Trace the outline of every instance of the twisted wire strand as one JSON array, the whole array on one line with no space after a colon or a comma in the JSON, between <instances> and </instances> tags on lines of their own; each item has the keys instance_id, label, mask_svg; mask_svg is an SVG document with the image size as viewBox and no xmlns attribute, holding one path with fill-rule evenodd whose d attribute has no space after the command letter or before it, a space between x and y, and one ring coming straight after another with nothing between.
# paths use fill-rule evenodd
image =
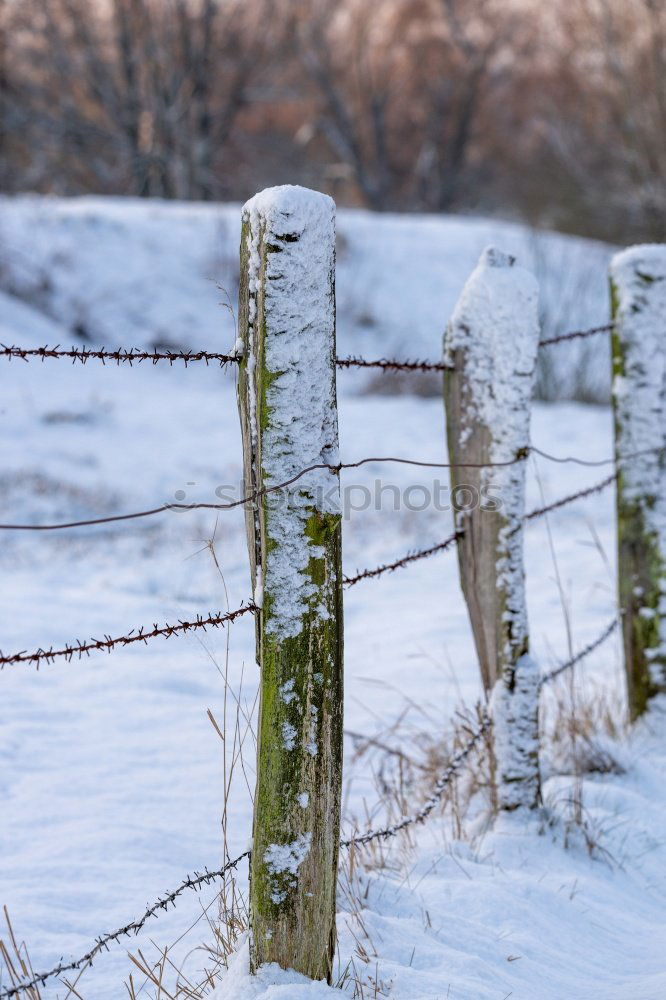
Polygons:
<instances>
[{"instance_id":1,"label":"twisted wire strand","mask_svg":"<svg viewBox=\"0 0 666 1000\"><path fill-rule=\"evenodd\" d=\"M540 678L539 685L540 690L546 685L550 683L567 670L571 669L594 651L600 646L614 633L618 626L620 621L619 617L614 617L608 624L599 637L591 642L571 658Z\"/></svg>"},{"instance_id":2,"label":"twisted wire strand","mask_svg":"<svg viewBox=\"0 0 666 1000\"><path fill-rule=\"evenodd\" d=\"M135 347L110 350L104 349L92 349L83 347L61 348L59 344L51 348L47 346L29 349L11 345L0 344L0 355L10 359L19 359L27 362L33 358L41 360L59 358L70 359L73 364L79 363L84 365L91 360L100 360L104 366L108 361L119 367L122 364L132 365L148 361L155 365L161 361L167 361L171 367L176 362L183 362L185 367L194 362L202 361L208 366L212 361L223 367L231 363L239 363L239 355L214 352L186 350L182 351L168 350L143 350Z\"/></svg>"},{"instance_id":3,"label":"twisted wire strand","mask_svg":"<svg viewBox=\"0 0 666 1000\"><path fill-rule=\"evenodd\" d=\"M131 631L127 635L113 638L107 634L101 639L93 639L84 643L77 641L58 649L39 649L30 653L24 650L8 656L0 655L0 670L6 665L24 664L35 665L38 669L41 662L51 662L61 657L69 661L77 655L79 659L93 651L105 650L109 652L117 646L125 646L135 642L144 642L159 636L168 637L198 628L219 627L247 613L257 611L256 605L251 601L234 611L224 615L220 614L198 615L194 621L181 621L176 625L166 624L160 628L156 623L150 631L143 626ZM453 533L441 542L427 548L408 553L395 561L360 571L353 576L343 576L343 586L350 587L364 580L378 577L447 550L464 535L464 531L460 530ZM601 491L615 480L615 474L590 487L576 492L547 505L529 512L524 519L525 523L573 502Z\"/></svg>"},{"instance_id":4,"label":"twisted wire strand","mask_svg":"<svg viewBox=\"0 0 666 1000\"><path fill-rule=\"evenodd\" d=\"M14 345L0 344L0 355L10 360L17 359L27 362L32 359L69 359L74 364L86 365L90 360L99 360L104 366L107 362L117 365L126 364L130 366L147 361L155 365L161 361L167 361L171 367L177 362L182 362L186 368L194 362L214 363L222 367L242 361L242 355L196 350L146 350L134 347L111 349L95 349L83 347L61 348L59 344L51 348L47 345L36 348L25 348ZM336 357L336 366L341 369L377 369L387 372L433 372L454 371L455 367L444 362L432 362L424 360L394 359L366 359L356 356ZM538 347L546 347L611 331L614 327L613 322L583 330L577 330L540 340Z\"/></svg>"},{"instance_id":5,"label":"twisted wire strand","mask_svg":"<svg viewBox=\"0 0 666 1000\"><path fill-rule=\"evenodd\" d=\"M246 851L235 859L228 862L220 869L213 871L205 869L203 873L194 873L193 877L188 876L176 889L160 898L146 910L142 917L127 924L110 933L97 938L93 947L80 958L69 962L62 961L54 968L46 972L35 974L31 979L23 981L0 991L0 1000L8 1000L34 988L42 986L50 979L61 976L65 973L84 969L92 965L95 958L108 949L109 945L124 936L137 935L147 921L162 911L166 911L185 890L191 889L196 891L235 870L240 862L249 856L250 852Z\"/></svg>"},{"instance_id":6,"label":"twisted wire strand","mask_svg":"<svg viewBox=\"0 0 666 1000\"><path fill-rule=\"evenodd\" d=\"M598 334L612 332L615 325L613 322L594 327L582 330L577 330L540 340L539 347L553 346L571 340L585 338Z\"/></svg>"},{"instance_id":7,"label":"twisted wire strand","mask_svg":"<svg viewBox=\"0 0 666 1000\"><path fill-rule=\"evenodd\" d=\"M59 649L50 648L46 649L40 648L33 652L22 651L6 657L0 651L0 670L6 665L22 664L35 665L38 669L41 662L52 662L57 658L64 658L69 662L75 657L81 659L84 655L89 656L92 651L105 651L110 652L117 646L125 646L138 642L147 643L150 639L158 637L168 638L175 635L201 628L205 631L209 627L221 627L236 620L240 616L258 610L252 601L231 612L224 614L218 613L205 616L199 615L192 621L179 620L178 624L159 626L155 623L152 629L147 630L145 625L133 630L126 635L112 638L108 633L103 639L92 639L88 642L76 641Z\"/></svg>"},{"instance_id":8,"label":"twisted wire strand","mask_svg":"<svg viewBox=\"0 0 666 1000\"><path fill-rule=\"evenodd\" d=\"M244 859L250 857L251 852L247 851L217 871L206 870L201 874L197 873L192 877L187 877L178 888L162 897L146 910L143 916L110 933L97 938L93 947L78 959L67 962L62 961L51 970L37 974L0 992L0 1000L8 1000L32 988L41 986L50 979L60 977L65 973L84 969L92 965L93 960L112 943L124 936L136 935L150 918L167 909L187 889L197 889L227 875ZM392 826L364 833L341 841L340 846L344 848L365 845L376 839L385 839L395 836L402 830L412 825L424 822L435 808L455 774L461 769L475 746L490 726L490 718L485 715L481 726L472 736L466 745L453 758L437 782L429 799L416 813L401 820Z\"/></svg>"},{"instance_id":9,"label":"twisted wire strand","mask_svg":"<svg viewBox=\"0 0 666 1000\"><path fill-rule=\"evenodd\" d=\"M206 870L184 880L178 888L162 897L145 911L141 918L131 922L111 933L97 938L93 947L79 959L66 963L62 961L54 968L8 988L0 992L0 1000L8 1000L63 974L89 967L95 958L111 944L123 936L136 935L148 920L162 910L167 910L186 889L198 889L226 876L229 871L235 870L240 862L251 855L251 851L246 851L216 871ZM429 797L420 809L390 825L340 840L340 847L364 846L376 840L387 840L411 826L425 822L440 802L449 784L467 761L475 747L492 726L492 718L484 711L480 727L473 732L464 747L455 754L435 784ZM616 617L609 624L600 636L581 650L573 657L540 679L540 688L566 670L570 669L601 645L613 632L619 623Z\"/></svg>"},{"instance_id":10,"label":"twisted wire strand","mask_svg":"<svg viewBox=\"0 0 666 1000\"><path fill-rule=\"evenodd\" d=\"M460 529L449 536L441 542L427 548L409 553L393 562L381 565L377 567L357 572L354 576L344 576L343 581L345 586L350 587L365 579L376 578L384 574L406 566L413 562L423 559L447 550L464 535L464 529ZM533 510L524 516L523 522L529 522L576 501L602 491L616 480L618 474L613 474L594 485L561 498L548 505ZM511 535L523 527L520 525L511 531Z\"/></svg>"},{"instance_id":11,"label":"twisted wire strand","mask_svg":"<svg viewBox=\"0 0 666 1000\"><path fill-rule=\"evenodd\" d=\"M501 468L511 466L527 459L531 453L558 464L575 464L585 467L600 467L611 464L618 466L617 458L589 460L574 456L556 456L530 444L519 451L515 458L500 462L486 462L482 463L462 462L457 463L424 461L392 456L382 456L368 457L355 462L331 464L325 463L316 463L305 468L288 479L276 485L263 487L240 499L224 503L170 503L138 512L61 523L40 525L30 524L0 524L0 530L33 531L50 531L112 523L143 518L177 510L187 511L196 509L229 510L254 502L267 494L282 490L293 484L312 471L326 470L334 474L343 470L356 469L368 464L394 463L423 468L443 469L454 468ZM642 455L663 451L663 448L647 448L623 456L623 462Z\"/></svg>"},{"instance_id":12,"label":"twisted wire strand","mask_svg":"<svg viewBox=\"0 0 666 1000\"><path fill-rule=\"evenodd\" d=\"M441 800L446 789L456 774L465 764L476 745L490 728L492 724L489 714L484 713L480 727L474 732L464 747L455 754L435 784L431 794L424 804L417 812L403 817L395 823L384 827L366 832L341 841L341 847L362 846L376 840L385 840L395 836L403 830L413 825L423 823L430 815Z\"/></svg>"}]
</instances>

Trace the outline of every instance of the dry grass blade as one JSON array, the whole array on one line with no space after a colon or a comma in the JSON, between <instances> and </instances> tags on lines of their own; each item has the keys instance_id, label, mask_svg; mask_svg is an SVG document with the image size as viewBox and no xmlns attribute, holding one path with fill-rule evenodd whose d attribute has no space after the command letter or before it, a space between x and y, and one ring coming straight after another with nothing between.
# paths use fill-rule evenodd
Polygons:
<instances>
[{"instance_id":1,"label":"dry grass blade","mask_svg":"<svg viewBox=\"0 0 666 1000\"><path fill-rule=\"evenodd\" d=\"M9 977L9 983L12 988L28 977L34 976L34 971L30 960L25 942L19 943L16 938L7 907L3 906L3 910L7 929L7 943L0 937L0 975L4 966ZM41 993L37 985L28 988L25 992L28 1000L41 1000ZM2 981L0 977L0 986Z\"/></svg>"}]
</instances>

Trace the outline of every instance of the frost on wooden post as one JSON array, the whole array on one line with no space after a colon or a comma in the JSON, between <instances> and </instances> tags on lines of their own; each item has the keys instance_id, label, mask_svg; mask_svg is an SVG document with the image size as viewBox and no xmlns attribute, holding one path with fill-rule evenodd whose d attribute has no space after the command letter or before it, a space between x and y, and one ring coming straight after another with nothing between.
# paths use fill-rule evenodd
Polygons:
<instances>
[{"instance_id":1,"label":"frost on wooden post","mask_svg":"<svg viewBox=\"0 0 666 1000\"><path fill-rule=\"evenodd\" d=\"M529 443L530 406L539 336L537 284L533 276L515 264L515 259L492 248L486 249L463 291L446 332L444 343L445 361L456 369L445 374L445 396L449 456L452 463L451 483L457 507L470 507L456 512L456 528L465 532L458 544L459 568L485 687L492 700L498 803L503 810L537 806L539 799L538 738L538 669L529 654L524 576L522 519L524 514L525 460Z\"/></svg>"},{"instance_id":2,"label":"frost on wooden post","mask_svg":"<svg viewBox=\"0 0 666 1000\"><path fill-rule=\"evenodd\" d=\"M333 955L342 758L342 654L341 525L338 470L314 469L287 487L270 491L245 508L257 617L257 658L261 670L260 707L251 886L251 967L272 961L317 979L330 979ZM241 245L240 329L242 345L238 393L243 437L246 494L280 485L312 465L336 466L339 461L335 377L334 243L334 202L325 195L288 185L262 192L244 206Z\"/></svg>"},{"instance_id":3,"label":"frost on wooden post","mask_svg":"<svg viewBox=\"0 0 666 1000\"><path fill-rule=\"evenodd\" d=\"M666 444L666 245L635 246L615 256L610 264L612 303L615 322L613 337L613 399L618 470L617 506L618 514L618 581L630 715L634 719L644 711L650 696L666 690L666 466L664 451Z\"/></svg>"}]
</instances>

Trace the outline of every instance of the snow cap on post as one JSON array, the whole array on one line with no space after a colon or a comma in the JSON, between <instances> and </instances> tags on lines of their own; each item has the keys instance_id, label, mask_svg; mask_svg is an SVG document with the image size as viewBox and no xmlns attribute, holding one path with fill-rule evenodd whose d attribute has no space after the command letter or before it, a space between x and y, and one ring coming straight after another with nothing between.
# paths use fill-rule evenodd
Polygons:
<instances>
[{"instance_id":1,"label":"snow cap on post","mask_svg":"<svg viewBox=\"0 0 666 1000\"><path fill-rule=\"evenodd\" d=\"M613 256L610 267L613 319L613 379L612 388L618 468L617 508L618 512L618 581L630 715L634 719L644 711L651 696L666 690L666 374L666 245L639 245Z\"/></svg>"},{"instance_id":2,"label":"snow cap on post","mask_svg":"<svg viewBox=\"0 0 666 1000\"><path fill-rule=\"evenodd\" d=\"M316 979L330 979L333 955L342 762L342 608L341 527L335 361L335 301L334 297L335 205L327 195L288 185L263 191L244 206L241 242L240 335L242 346L238 391L243 441L246 495L262 494L246 510L248 542L257 613L257 660L261 668L258 750L250 904L252 969L272 961ZM298 476L292 486L274 488Z\"/></svg>"},{"instance_id":3,"label":"snow cap on post","mask_svg":"<svg viewBox=\"0 0 666 1000\"><path fill-rule=\"evenodd\" d=\"M444 382L452 492L463 489L475 500L467 510L455 509L456 528L463 534L458 543L459 568L486 691L492 694L498 803L504 810L536 806L539 801L538 739L538 670L529 655L523 557L523 527L526 459L529 447L530 407L539 337L538 286L532 274L517 265L515 258L496 249L487 248L464 288L445 333L444 356L452 370L446 372Z\"/></svg>"}]
</instances>

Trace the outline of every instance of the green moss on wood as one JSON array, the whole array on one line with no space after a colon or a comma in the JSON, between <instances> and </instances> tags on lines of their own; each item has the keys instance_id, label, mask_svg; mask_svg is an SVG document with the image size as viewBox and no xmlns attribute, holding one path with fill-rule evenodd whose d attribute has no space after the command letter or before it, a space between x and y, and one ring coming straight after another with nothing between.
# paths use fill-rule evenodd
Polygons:
<instances>
[{"instance_id":1,"label":"green moss on wood","mask_svg":"<svg viewBox=\"0 0 666 1000\"><path fill-rule=\"evenodd\" d=\"M246 517L254 586L257 566L262 566L265 586L263 608L257 616L257 657L261 672L251 889L251 967L271 962L299 971L315 979L331 979L335 934L336 886L339 835L343 741L343 638L341 544L341 515L317 511L313 498L303 529L313 551L305 571L314 588L303 614L301 633L281 639L270 627L275 611L275 596L267 584L266 559L277 543L271 529L273 518L281 516L274 494L262 498L253 516ZM270 319L263 305L269 256L283 250L273 240L260 242L262 285L250 344L247 240L250 226L244 222L241 243L240 331L246 348L239 375L239 397L247 492L262 487L262 446L265 433L271 426L270 389L279 390L279 373L269 372L264 363L264 347ZM271 846L298 843L304 836L311 836L310 848L296 872L272 870L265 857ZM254 389L257 402L258 449L254 454L250 434L247 361L251 348L257 360Z\"/></svg>"},{"instance_id":2,"label":"green moss on wood","mask_svg":"<svg viewBox=\"0 0 666 1000\"><path fill-rule=\"evenodd\" d=\"M658 501L657 497L645 495L640 501L628 496L625 473L620 465L617 486L618 589L619 606L622 618L623 650L630 719L636 719L645 711L651 697L666 689L666 658L661 651L660 598L666 576L666 567L658 536L650 529L646 515ZM626 375L626 350L616 324L611 335L613 379ZM623 433L619 412L613 392L614 422L617 458L619 458L618 445ZM611 297L612 317L617 321L619 314L619 292L611 279Z\"/></svg>"}]
</instances>

